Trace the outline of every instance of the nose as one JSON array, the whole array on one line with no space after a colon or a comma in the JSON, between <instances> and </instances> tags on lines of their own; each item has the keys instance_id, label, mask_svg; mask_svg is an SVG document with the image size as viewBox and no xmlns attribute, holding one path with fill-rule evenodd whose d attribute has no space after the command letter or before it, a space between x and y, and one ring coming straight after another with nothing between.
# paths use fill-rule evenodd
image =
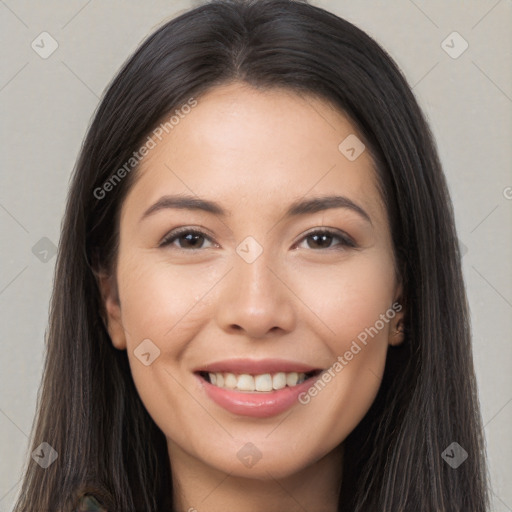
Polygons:
<instances>
[{"instance_id":1,"label":"nose","mask_svg":"<svg viewBox=\"0 0 512 512\"><path fill-rule=\"evenodd\" d=\"M286 278L265 256L265 251L256 261L249 263L236 256L233 267L222 284L222 288L217 302L216 319L219 326L224 332L244 334L248 338L259 339L290 332L295 328L296 316L293 298L293 294L286 282Z\"/></svg>"}]
</instances>

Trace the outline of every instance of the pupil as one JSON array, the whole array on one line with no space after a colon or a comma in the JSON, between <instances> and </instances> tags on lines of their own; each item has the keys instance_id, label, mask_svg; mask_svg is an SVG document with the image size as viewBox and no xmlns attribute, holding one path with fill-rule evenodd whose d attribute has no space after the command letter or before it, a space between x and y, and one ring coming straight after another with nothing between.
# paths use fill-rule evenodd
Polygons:
<instances>
[{"instance_id":1,"label":"pupil","mask_svg":"<svg viewBox=\"0 0 512 512\"><path fill-rule=\"evenodd\" d=\"M186 241L188 245L193 245L191 246L198 245L193 243L198 241L198 239L202 238L202 235L198 234L190 233L183 237ZM192 242L191 244L189 243Z\"/></svg>"},{"instance_id":2,"label":"pupil","mask_svg":"<svg viewBox=\"0 0 512 512\"><path fill-rule=\"evenodd\" d=\"M327 244L323 243L325 244L323 246L327 245L327 248L330 244L330 242L332 238L332 236L328 234L324 234L320 235L312 235L313 241L314 239L315 244L319 244L322 245L322 242L329 242ZM321 239L320 241L319 243L319 239Z\"/></svg>"}]
</instances>

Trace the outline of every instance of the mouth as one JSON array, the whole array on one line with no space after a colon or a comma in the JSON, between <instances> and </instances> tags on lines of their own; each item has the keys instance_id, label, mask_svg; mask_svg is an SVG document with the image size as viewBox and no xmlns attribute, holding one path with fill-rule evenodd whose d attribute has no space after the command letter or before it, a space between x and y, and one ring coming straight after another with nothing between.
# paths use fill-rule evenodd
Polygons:
<instances>
[{"instance_id":1,"label":"mouth","mask_svg":"<svg viewBox=\"0 0 512 512\"><path fill-rule=\"evenodd\" d=\"M316 369L308 372L284 372L284 371L253 374L249 373L213 372L201 371L195 373L208 383L219 388L247 393L269 393L287 388L292 388L303 383L308 380L317 376L323 371L320 369Z\"/></svg>"},{"instance_id":2,"label":"mouth","mask_svg":"<svg viewBox=\"0 0 512 512\"><path fill-rule=\"evenodd\" d=\"M298 397L309 389L324 370L308 365L291 361L272 359L259 360L243 359L221 361L197 368L193 372L200 385L205 398L225 410L237 416L253 417L257 419L274 417L286 411L299 403Z\"/></svg>"}]
</instances>

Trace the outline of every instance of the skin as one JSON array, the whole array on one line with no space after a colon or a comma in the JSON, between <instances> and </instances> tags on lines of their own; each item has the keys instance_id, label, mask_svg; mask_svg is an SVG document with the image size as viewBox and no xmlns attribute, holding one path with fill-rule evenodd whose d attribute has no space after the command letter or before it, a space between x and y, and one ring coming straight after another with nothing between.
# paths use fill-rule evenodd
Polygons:
<instances>
[{"instance_id":1,"label":"skin","mask_svg":"<svg viewBox=\"0 0 512 512\"><path fill-rule=\"evenodd\" d=\"M127 351L134 382L148 412L167 437L177 511L335 511L338 503L344 438L357 426L375 399L383 373L388 345L401 343L401 336L391 333L405 312L397 313L307 405L296 403L282 415L261 419L234 415L215 404L205 395L191 370L201 365L230 358L282 358L327 369L350 348L352 341L401 298L402 288L394 269L393 248L386 210L377 189L375 171L368 150L351 162L337 149L340 143L357 129L343 115L324 101L283 90L257 90L245 84L236 83L215 88L199 99L198 104L145 158L121 209L120 244L115 275L100 278L111 341L117 349ZM284 212L293 201L334 194L344 195L366 211L371 223L351 209L338 207L285 219ZM144 212L165 194L188 194L218 202L230 214L223 216L198 210L162 209L141 220ZM179 227L199 229L207 236L191 244L182 236L166 246L158 247L167 234ZM253 263L247 263L235 250L248 235L254 237L264 251ZM153 363L145 367L133 352L147 338L161 351ZM354 239L358 248L346 247L336 235L324 242L307 235L327 227ZM263 457L251 467L242 464L236 454L248 441L255 445Z\"/></svg>"}]
</instances>

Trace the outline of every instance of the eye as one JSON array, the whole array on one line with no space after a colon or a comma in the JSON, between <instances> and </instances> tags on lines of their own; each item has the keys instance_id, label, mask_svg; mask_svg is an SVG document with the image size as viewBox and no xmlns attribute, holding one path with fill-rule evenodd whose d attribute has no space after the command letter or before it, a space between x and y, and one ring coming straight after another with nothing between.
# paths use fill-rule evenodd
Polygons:
<instances>
[{"instance_id":1,"label":"eye","mask_svg":"<svg viewBox=\"0 0 512 512\"><path fill-rule=\"evenodd\" d=\"M342 250L345 248L356 248L357 246L353 239L344 233L328 229L322 229L320 230L313 231L306 235L302 240L307 242L308 248L315 249L338 249ZM331 245L334 240L338 239L341 243Z\"/></svg>"},{"instance_id":2,"label":"eye","mask_svg":"<svg viewBox=\"0 0 512 512\"><path fill-rule=\"evenodd\" d=\"M204 246L204 242L210 242L212 247L216 245L207 234L199 230L188 228L183 228L178 230L174 230L165 237L158 247L166 247L175 244L176 248L184 250L209 248ZM329 249L357 247L353 239L344 233L328 229L321 229L309 233L301 240L307 242L308 248L313 249ZM337 239L339 243L332 244ZM175 242L179 243L176 246Z\"/></svg>"},{"instance_id":3,"label":"eye","mask_svg":"<svg viewBox=\"0 0 512 512\"><path fill-rule=\"evenodd\" d=\"M205 248L202 244L206 241L211 241L210 237L201 231L188 228L178 230L174 230L165 237L160 244L159 247L164 247L172 245L176 240L179 244L176 248L185 250L190 249L200 249Z\"/></svg>"}]
</instances>

